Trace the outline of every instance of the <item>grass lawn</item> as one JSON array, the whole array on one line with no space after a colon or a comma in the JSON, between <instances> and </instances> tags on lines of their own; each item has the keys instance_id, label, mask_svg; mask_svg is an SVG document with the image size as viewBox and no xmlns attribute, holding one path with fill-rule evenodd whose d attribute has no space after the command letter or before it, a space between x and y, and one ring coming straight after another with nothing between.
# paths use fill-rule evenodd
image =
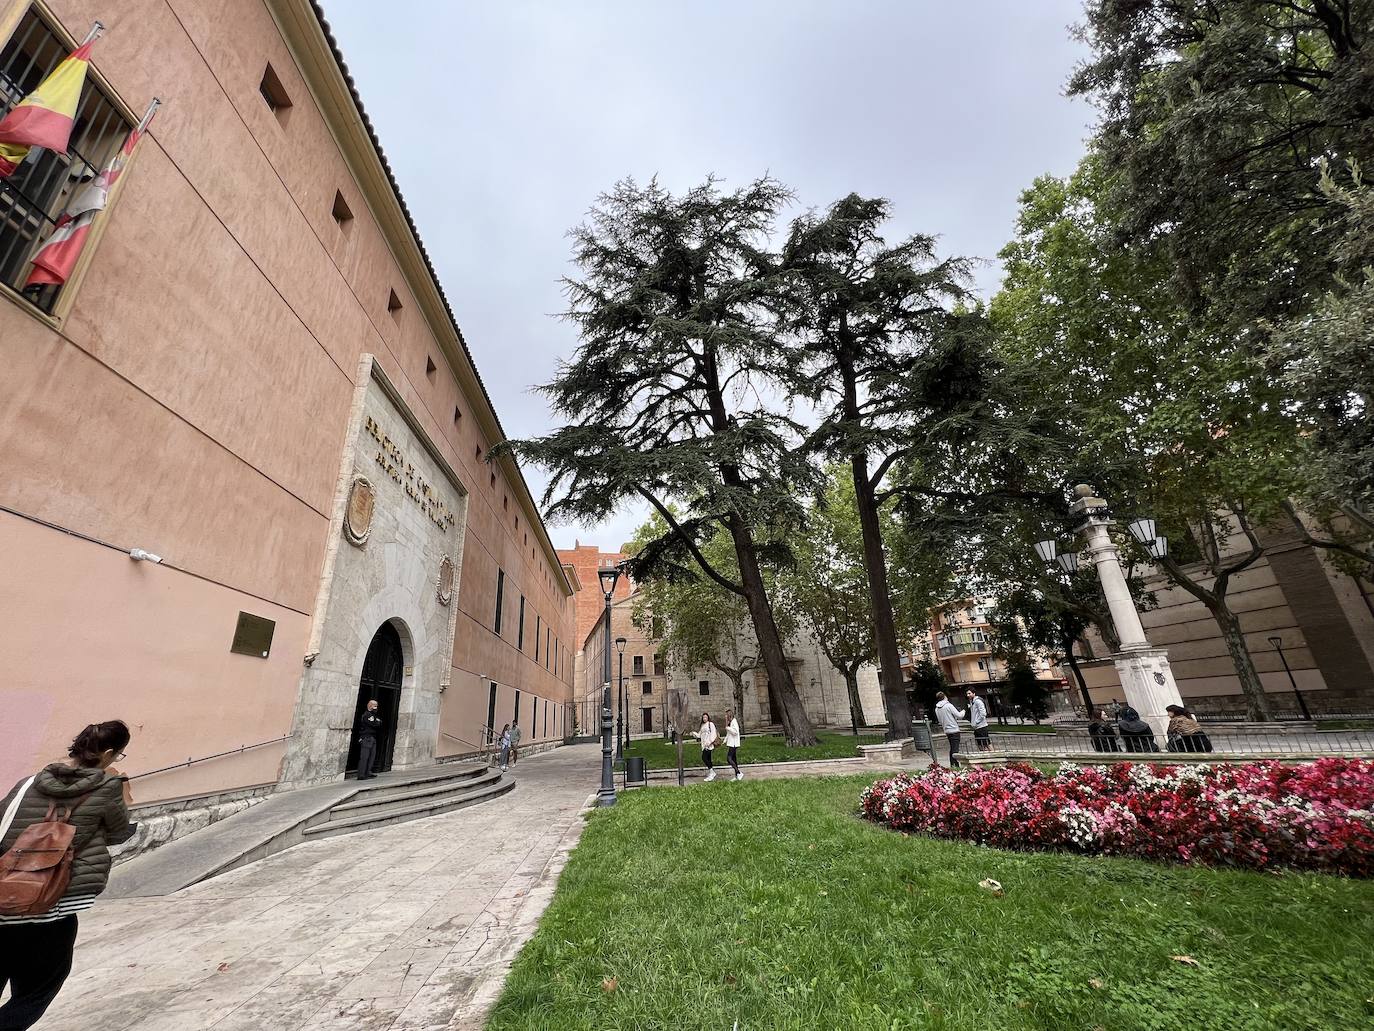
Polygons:
<instances>
[{"instance_id":1,"label":"grass lawn","mask_svg":"<svg viewBox=\"0 0 1374 1031\"><path fill-rule=\"evenodd\" d=\"M1374 883L1311 875L1271 875L1162 866L1131 860L1012 853L894 833L853 816L866 776L647 789L622 795L616 808L594 812L537 932L518 957L488 1029L659 1029L715 1031L778 1029L907 1029L1165 1031L1356 1028L1374 1023ZM976 886L987 876L1002 882L1006 896L996 899Z\"/></svg>"},{"instance_id":2,"label":"grass lawn","mask_svg":"<svg viewBox=\"0 0 1374 1031\"><path fill-rule=\"evenodd\" d=\"M849 733L818 732L819 745L790 749L781 735L744 736L738 754L739 764L858 757L857 745L882 742L882 734L855 736ZM632 740L627 754L645 757L649 769L677 768L676 746L660 739ZM683 748L683 760L686 767L702 766L700 746L695 739L687 738ZM715 765L725 766L725 750L722 745L715 750Z\"/></svg>"}]
</instances>

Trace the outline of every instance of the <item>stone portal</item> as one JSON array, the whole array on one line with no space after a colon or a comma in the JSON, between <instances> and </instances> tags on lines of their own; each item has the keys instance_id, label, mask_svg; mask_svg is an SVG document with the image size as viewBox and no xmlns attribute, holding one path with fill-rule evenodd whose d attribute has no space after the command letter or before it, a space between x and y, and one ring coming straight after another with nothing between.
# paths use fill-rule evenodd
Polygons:
<instances>
[{"instance_id":1,"label":"stone portal","mask_svg":"<svg viewBox=\"0 0 1374 1031\"><path fill-rule=\"evenodd\" d=\"M396 710L387 729L392 768L401 769L430 764L437 751L440 692L447 687L451 675L458 581L466 523L467 491L370 355L360 365L336 490L329 538L289 743L279 779L283 787L338 780L356 759L354 727L365 674L377 680L371 649L379 633L386 634L388 655L399 651L399 673L387 673L390 683L374 686Z\"/></svg>"}]
</instances>

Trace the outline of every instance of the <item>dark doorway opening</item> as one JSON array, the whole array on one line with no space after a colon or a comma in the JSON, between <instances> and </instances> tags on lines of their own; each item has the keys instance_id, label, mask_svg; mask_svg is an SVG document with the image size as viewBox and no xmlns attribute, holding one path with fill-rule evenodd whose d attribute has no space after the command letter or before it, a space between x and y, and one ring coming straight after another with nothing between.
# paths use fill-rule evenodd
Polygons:
<instances>
[{"instance_id":1,"label":"dark doorway opening","mask_svg":"<svg viewBox=\"0 0 1374 1031\"><path fill-rule=\"evenodd\" d=\"M653 733L653 716L654 710L650 707L642 707L642 731L645 733Z\"/></svg>"},{"instance_id":2,"label":"dark doorway opening","mask_svg":"<svg viewBox=\"0 0 1374 1031\"><path fill-rule=\"evenodd\" d=\"M362 670L346 766L346 773L357 773L359 742L358 731L363 711L371 699L378 702L377 712L384 722L379 736L375 772L383 772L391 769L395 744L403 671L403 653L399 633L389 621L378 629L369 646Z\"/></svg>"}]
</instances>

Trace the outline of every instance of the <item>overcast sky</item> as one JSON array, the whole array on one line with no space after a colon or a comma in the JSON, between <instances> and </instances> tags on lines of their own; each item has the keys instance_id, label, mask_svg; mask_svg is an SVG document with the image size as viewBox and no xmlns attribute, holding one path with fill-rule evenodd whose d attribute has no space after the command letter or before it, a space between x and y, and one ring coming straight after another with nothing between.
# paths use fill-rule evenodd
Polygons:
<instances>
[{"instance_id":1,"label":"overcast sky","mask_svg":"<svg viewBox=\"0 0 1374 1031\"><path fill-rule=\"evenodd\" d=\"M550 316L563 308L559 277L569 272L567 230L579 222L598 194L626 175L683 190L715 172L730 187L769 172L797 190L800 207L823 206L852 191L887 197L895 206L890 238L918 231L939 235L944 252L990 259L977 278L980 293L991 294L999 279L995 255L1011 234L1018 195L1037 175L1072 171L1094 115L1084 101L1064 99L1061 90L1081 52L1068 29L1080 16L1081 0L722 0L322 0L322 4L508 434L535 435L551 427L549 412L529 387L548 380L576 343L570 326ZM589 543L618 548L644 515L636 509L600 527L550 527L556 544ZM527 468L531 489L542 490L544 476Z\"/></svg>"}]
</instances>

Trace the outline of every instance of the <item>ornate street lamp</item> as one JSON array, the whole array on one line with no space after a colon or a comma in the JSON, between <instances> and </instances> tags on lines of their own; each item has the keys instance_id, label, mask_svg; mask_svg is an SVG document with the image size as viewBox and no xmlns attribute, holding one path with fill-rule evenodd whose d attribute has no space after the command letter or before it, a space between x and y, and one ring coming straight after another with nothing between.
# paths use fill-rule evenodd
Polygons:
<instances>
[{"instance_id":1,"label":"ornate street lamp","mask_svg":"<svg viewBox=\"0 0 1374 1031\"><path fill-rule=\"evenodd\" d=\"M614 788L611 697L612 599L615 588L622 571L618 564L610 567L599 569L598 576L604 595L604 640L602 726L602 781L597 796L597 806L606 807L616 804L616 792Z\"/></svg>"},{"instance_id":2,"label":"ornate street lamp","mask_svg":"<svg viewBox=\"0 0 1374 1031\"><path fill-rule=\"evenodd\" d=\"M617 695L617 720L616 743L617 751L616 758L623 761L624 757L625 737L625 695L623 669L624 652L627 642L626 637L616 637L615 642L618 656Z\"/></svg>"},{"instance_id":3,"label":"ornate street lamp","mask_svg":"<svg viewBox=\"0 0 1374 1031\"><path fill-rule=\"evenodd\" d=\"M1128 529L1133 537L1144 546L1151 557L1157 559L1165 557L1168 553L1168 538L1156 535L1156 523L1152 518L1142 517L1132 521L1128 525Z\"/></svg>"},{"instance_id":4,"label":"ornate street lamp","mask_svg":"<svg viewBox=\"0 0 1374 1031\"><path fill-rule=\"evenodd\" d=\"M1067 576L1072 576L1080 567L1080 555L1073 551L1059 552L1056 540L1045 540L1036 543L1034 547L1038 556L1048 565L1057 564ZM1091 696L1081 678L1078 686L1090 720L1093 707ZM1069 648L1073 647L1073 642L1069 642Z\"/></svg>"},{"instance_id":5,"label":"ornate street lamp","mask_svg":"<svg viewBox=\"0 0 1374 1031\"><path fill-rule=\"evenodd\" d=\"M1311 721L1313 718L1303 696L1299 690L1293 673L1287 662L1283 649L1281 636L1275 635L1267 639L1279 654L1284 669L1288 676L1293 691L1304 720Z\"/></svg>"}]
</instances>

